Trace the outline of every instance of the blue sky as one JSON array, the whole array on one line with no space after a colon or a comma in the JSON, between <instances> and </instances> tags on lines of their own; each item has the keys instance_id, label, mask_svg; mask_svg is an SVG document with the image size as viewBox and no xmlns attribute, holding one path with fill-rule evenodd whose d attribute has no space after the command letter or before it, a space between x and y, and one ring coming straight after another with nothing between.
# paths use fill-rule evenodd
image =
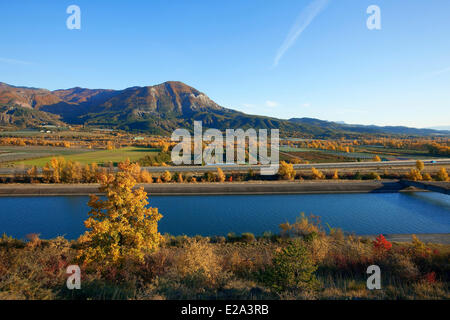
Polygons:
<instances>
[{"instance_id":1,"label":"blue sky","mask_svg":"<svg viewBox=\"0 0 450 320\"><path fill-rule=\"evenodd\" d=\"M220 105L249 113L273 116L281 118L310 117L352 123L424 127L450 125L450 0L302 0L290 1L233 0L223 1L209 0L81 1L16 0L0 2L0 81L11 84L55 89L75 87L123 89L132 86L154 85L169 80L179 80L204 92ZM70 30L66 28L67 7L73 3L81 8L81 30ZM381 8L381 30L368 30L366 8L373 3Z\"/></svg>"}]
</instances>

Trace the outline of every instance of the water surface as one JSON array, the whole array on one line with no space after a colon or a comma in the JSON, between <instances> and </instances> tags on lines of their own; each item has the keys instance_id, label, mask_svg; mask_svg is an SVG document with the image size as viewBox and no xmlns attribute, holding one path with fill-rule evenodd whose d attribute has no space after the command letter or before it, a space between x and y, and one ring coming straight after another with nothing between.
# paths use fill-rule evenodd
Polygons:
<instances>
[{"instance_id":1,"label":"water surface","mask_svg":"<svg viewBox=\"0 0 450 320\"><path fill-rule=\"evenodd\" d=\"M272 195L220 195L198 196L150 196L150 206L157 207L164 216L158 225L161 233L196 235L225 235L229 232L251 232L258 235L266 231L279 232L279 224L287 221L294 222L301 212L321 216L322 222L356 234L421 233L450 233L450 196L441 194L428 192L414 193L382 193L336 194ZM88 196L57 196L53 197L0 197L0 232L22 239L29 233L39 233L42 238L52 238L61 234L70 239L76 238L85 231L83 222L87 217L88 210Z\"/></svg>"}]
</instances>

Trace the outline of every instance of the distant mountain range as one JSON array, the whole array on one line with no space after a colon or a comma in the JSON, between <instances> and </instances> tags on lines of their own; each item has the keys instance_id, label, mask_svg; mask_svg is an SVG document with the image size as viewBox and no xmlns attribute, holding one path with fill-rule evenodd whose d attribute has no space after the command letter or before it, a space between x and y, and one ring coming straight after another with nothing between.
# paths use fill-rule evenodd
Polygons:
<instances>
[{"instance_id":1,"label":"distant mountain range","mask_svg":"<svg viewBox=\"0 0 450 320\"><path fill-rule=\"evenodd\" d=\"M170 134L175 128L192 128L193 120L201 120L204 127L223 129L230 128L278 128L282 134L305 137L330 137L346 135L371 134L388 134L421 135L450 134L448 131L402 127L387 127L356 125L325 121L309 118L295 118L287 120L247 114L220 106L203 93L181 82L170 81L153 86L133 87L121 90L75 88L51 91L43 89L13 86L0 82L0 124L19 127L34 127L44 124L62 125L67 124L81 124L87 126L111 128L160 134Z\"/></svg>"}]
</instances>

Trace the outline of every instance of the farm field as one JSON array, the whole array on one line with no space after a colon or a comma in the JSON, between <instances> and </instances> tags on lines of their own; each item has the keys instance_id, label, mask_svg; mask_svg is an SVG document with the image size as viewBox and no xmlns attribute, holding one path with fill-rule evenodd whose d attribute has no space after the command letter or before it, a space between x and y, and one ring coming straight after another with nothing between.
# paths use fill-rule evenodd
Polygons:
<instances>
[{"instance_id":1,"label":"farm field","mask_svg":"<svg viewBox=\"0 0 450 320\"><path fill-rule=\"evenodd\" d=\"M72 139L81 138L87 138L91 139L104 138L106 134L110 136L114 136L117 134L114 132L105 132L94 130L64 130L60 129L58 130L54 130L50 129L50 133L45 132L41 132L41 130L18 130L4 131L0 131L0 138L7 137L29 138L48 139L61 139L74 138Z\"/></svg>"},{"instance_id":2,"label":"farm field","mask_svg":"<svg viewBox=\"0 0 450 320\"><path fill-rule=\"evenodd\" d=\"M300 152L307 153L319 153L326 154L332 156L348 158L350 159L346 161L355 161L357 157L358 158L363 159L371 159L375 156L374 155L373 153L355 151L357 152L346 152L329 150L319 149L307 148L285 147L280 147L280 152L296 153Z\"/></svg>"},{"instance_id":3,"label":"farm field","mask_svg":"<svg viewBox=\"0 0 450 320\"><path fill-rule=\"evenodd\" d=\"M64 154L60 153L49 156L37 157L33 159L12 162L13 166L32 166L43 167L47 163L51 161L52 157L57 156L62 156L67 160L69 160L83 164L90 164L95 162L100 165L111 162L116 165L118 163L127 159L131 161L136 161L144 156L158 153L160 149L141 147L126 147L121 149L109 150L90 151L78 149L78 152L74 153L68 153ZM67 151L72 149L64 148Z\"/></svg>"},{"instance_id":4,"label":"farm field","mask_svg":"<svg viewBox=\"0 0 450 320\"><path fill-rule=\"evenodd\" d=\"M285 160L291 161L294 159L298 159L303 161L307 161L310 163L327 163L348 162L356 160L344 156L332 154L327 153L318 151L311 151L290 152L286 152L280 151L280 161L287 161Z\"/></svg>"},{"instance_id":5,"label":"farm field","mask_svg":"<svg viewBox=\"0 0 450 320\"><path fill-rule=\"evenodd\" d=\"M11 131L0 131L0 137L34 137L39 136L43 137L47 134L43 133L42 133L38 130L15 130Z\"/></svg>"},{"instance_id":6,"label":"farm field","mask_svg":"<svg viewBox=\"0 0 450 320\"><path fill-rule=\"evenodd\" d=\"M390 160L403 160L426 159L439 159L439 157L432 156L422 151L390 148L386 148L379 146L356 146L354 152L347 152L328 150L306 148L284 147L280 147L280 152L288 153L294 157L299 157L307 161L320 163L327 162L334 162L357 161L357 159L363 160L372 160L375 155L377 155L383 159Z\"/></svg>"},{"instance_id":7,"label":"farm field","mask_svg":"<svg viewBox=\"0 0 450 320\"><path fill-rule=\"evenodd\" d=\"M0 166L13 166L15 162L27 161L40 158L47 157L61 156L66 157L71 155L85 153L89 152L93 152L93 150L85 148L66 148L62 147L42 146L0 146Z\"/></svg>"},{"instance_id":8,"label":"farm field","mask_svg":"<svg viewBox=\"0 0 450 320\"><path fill-rule=\"evenodd\" d=\"M358 146L356 149L360 152L372 154L385 155L388 160L416 159L422 159L427 158L431 159L436 158L440 157L434 157L427 153L422 151L416 150L401 149L393 148L387 148L380 146Z\"/></svg>"}]
</instances>

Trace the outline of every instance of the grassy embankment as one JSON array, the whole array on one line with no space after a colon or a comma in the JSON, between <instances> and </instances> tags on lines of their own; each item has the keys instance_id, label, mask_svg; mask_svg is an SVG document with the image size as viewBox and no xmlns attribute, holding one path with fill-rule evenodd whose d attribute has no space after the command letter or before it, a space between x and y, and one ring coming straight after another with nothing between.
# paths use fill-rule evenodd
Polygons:
<instances>
[{"instance_id":1,"label":"grassy embankment","mask_svg":"<svg viewBox=\"0 0 450 320\"><path fill-rule=\"evenodd\" d=\"M78 247L77 241L70 242L62 238L43 240L33 236L26 242L4 237L0 241L0 299L449 299L450 245L424 244L417 240L411 243L393 243L391 248L380 240L381 248L369 240L343 234L335 230L330 236L318 231L309 223L300 222L282 236L266 235L256 240L250 233L238 237L232 234L227 237L201 238L176 237L166 236L158 251L146 255L144 263L111 268L99 265L89 269L82 267L82 290L69 291L66 287L66 266L77 263ZM367 290L366 285L366 268L372 264L380 265L381 270L382 290ZM301 255L293 260L285 252L297 248ZM303 280L290 281L297 271L304 276Z\"/></svg>"}]
</instances>

